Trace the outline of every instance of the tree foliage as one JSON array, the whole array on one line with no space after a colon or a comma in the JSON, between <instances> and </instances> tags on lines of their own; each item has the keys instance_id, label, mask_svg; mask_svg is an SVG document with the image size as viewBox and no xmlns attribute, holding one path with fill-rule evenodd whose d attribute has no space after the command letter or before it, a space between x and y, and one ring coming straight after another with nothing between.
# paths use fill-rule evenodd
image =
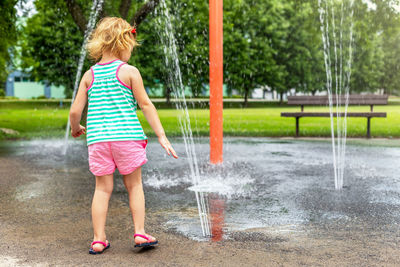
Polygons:
<instances>
[{"instance_id":1,"label":"tree foliage","mask_svg":"<svg viewBox=\"0 0 400 267\"><path fill-rule=\"evenodd\" d=\"M22 54L23 66L25 70L30 72L37 80L49 82L51 84L65 86L67 96L71 96L81 47L83 40L83 34L86 27L86 22L90 12L91 5L91 1L43 0L36 0L35 3L37 13L28 19L25 27ZM140 1L126 1L122 0L121 2L115 1L104 1L104 6L101 16L121 16L118 12L123 12L127 19L132 21L132 23L137 25L145 19L147 12L151 12L154 6L149 6L149 2L154 4L159 1L147 1L145 5ZM155 67L154 65L148 65L144 72L147 79L148 84L152 85L154 80L151 76L150 66ZM87 59L84 65L84 69L88 69L92 62ZM143 33L144 38L147 40L147 35Z\"/></svg>"},{"instance_id":2,"label":"tree foliage","mask_svg":"<svg viewBox=\"0 0 400 267\"><path fill-rule=\"evenodd\" d=\"M224 0L224 82L230 91L237 90L246 100L255 88L269 87L282 95L292 89L305 93L314 93L325 90L326 80L323 49L318 8L318 0ZM38 80L46 80L53 84L66 86L67 92L71 92L84 31L92 2L80 0L36 0L35 4L38 12L28 19L22 36L23 52L22 57L24 65ZM347 16L343 26L346 37L352 22L354 39L353 46L350 91L355 92L373 92L381 90L391 94L400 94L399 64L400 60L400 13L393 7L400 1L394 0L370 0L377 8L373 8L364 1L354 1L354 16L351 22ZM168 0L171 17L174 27L184 84L190 87L194 96L200 96L208 82L208 33L208 2L201 0ZM159 26L155 19L159 13L153 12L157 7L159 0L147 1L119 0L121 1L106 1L101 16L121 16L133 23L140 23L138 38L140 44L130 62L141 70L146 86L155 87L161 83L167 85L169 71L163 64L163 45L159 40ZM15 1L5 1L5 8L1 8L0 26L5 37L0 39L0 65L4 69L9 53L9 48L15 38ZM340 14L341 1L333 1L336 14ZM343 49L343 53L349 52L347 42ZM164 86L166 95L170 94L168 86ZM85 68L94 63L86 60Z\"/></svg>"},{"instance_id":3,"label":"tree foliage","mask_svg":"<svg viewBox=\"0 0 400 267\"><path fill-rule=\"evenodd\" d=\"M73 86L77 68L77 63L79 59L79 53L83 38L78 28L72 19L63 0L40 0L35 2L37 13L27 20L27 22L24 33L24 40L22 44L22 65L26 70L31 72L32 76L39 81L48 82L57 86L63 85L67 88L66 92L68 96L71 96Z\"/></svg>"},{"instance_id":4,"label":"tree foliage","mask_svg":"<svg viewBox=\"0 0 400 267\"><path fill-rule=\"evenodd\" d=\"M15 5L17 4L17 0L2 0L0 6L1 4L0 13L0 89L4 89L5 81L7 77L11 58L10 55L12 51L12 46L16 43L17 39L17 30L16 23L17 19Z\"/></svg>"},{"instance_id":5,"label":"tree foliage","mask_svg":"<svg viewBox=\"0 0 400 267\"><path fill-rule=\"evenodd\" d=\"M399 11L394 9L393 6L395 4L399 5L399 1L387 0L376 0L377 8L374 14L375 21L379 26L377 33L379 36L379 41L376 47L381 50L381 68L382 72L379 78L380 84L379 88L383 89L385 93L392 94L400 94L400 41L400 16Z\"/></svg>"},{"instance_id":6,"label":"tree foliage","mask_svg":"<svg viewBox=\"0 0 400 267\"><path fill-rule=\"evenodd\" d=\"M289 22L285 20L285 14L287 7L287 3L278 0L270 1L255 0L249 1L241 1L229 0L224 2L224 76L224 80L229 88L238 90L245 98L245 106L248 97L252 90L257 87L268 85L273 88L279 88L283 87L282 81L286 75L286 71L285 67L277 62L277 56L287 35L287 29L289 26Z\"/></svg>"}]
</instances>

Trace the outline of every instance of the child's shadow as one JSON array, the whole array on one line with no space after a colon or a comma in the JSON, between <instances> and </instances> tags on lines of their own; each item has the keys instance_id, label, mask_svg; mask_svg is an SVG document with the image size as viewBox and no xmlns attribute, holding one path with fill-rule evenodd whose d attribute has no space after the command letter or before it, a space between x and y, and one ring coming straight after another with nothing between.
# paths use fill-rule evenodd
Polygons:
<instances>
[{"instance_id":1,"label":"child's shadow","mask_svg":"<svg viewBox=\"0 0 400 267\"><path fill-rule=\"evenodd\" d=\"M136 248L132 249L133 252L140 254L140 253L144 253L151 250L156 249L156 247L154 246L148 246L148 247Z\"/></svg>"}]
</instances>

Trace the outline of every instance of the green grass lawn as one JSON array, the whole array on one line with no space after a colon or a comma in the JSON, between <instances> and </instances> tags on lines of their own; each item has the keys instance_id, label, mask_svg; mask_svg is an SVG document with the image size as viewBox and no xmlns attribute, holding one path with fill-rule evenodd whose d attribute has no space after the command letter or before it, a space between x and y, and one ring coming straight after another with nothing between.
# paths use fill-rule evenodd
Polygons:
<instances>
[{"instance_id":1,"label":"green grass lawn","mask_svg":"<svg viewBox=\"0 0 400 267\"><path fill-rule=\"evenodd\" d=\"M295 119L280 117L281 112L299 111L300 107L276 106L263 108L231 109L224 109L224 136L295 136ZM0 128L8 128L20 132L18 136L5 134L0 132L0 139L21 138L25 139L38 138L62 137L64 135L69 109L46 108L34 109L29 108L0 108ZM371 133L373 137L379 137L396 138L400 137L400 105L374 106L374 111L387 112L387 118L373 118L371 124ZM330 137L330 118L301 118L300 123L300 135L312 137ZM192 131L194 136L208 136L209 130L209 110L205 109L189 110ZM181 112L173 109L162 109L158 110L161 121L168 136L181 136L178 118ZM366 133L367 118L348 118L348 137L364 137ZM154 136L153 132L142 113L138 111L139 118L147 135ZM328 111L327 107L306 107L304 111ZM363 107L349 107L349 111L369 111L369 106Z\"/></svg>"}]
</instances>

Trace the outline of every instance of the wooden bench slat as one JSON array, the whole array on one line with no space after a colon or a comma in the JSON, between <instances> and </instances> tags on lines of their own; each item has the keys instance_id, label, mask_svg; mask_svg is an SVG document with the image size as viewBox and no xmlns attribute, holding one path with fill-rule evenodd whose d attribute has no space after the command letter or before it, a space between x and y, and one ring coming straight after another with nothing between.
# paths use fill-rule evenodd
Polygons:
<instances>
[{"instance_id":1,"label":"wooden bench slat","mask_svg":"<svg viewBox=\"0 0 400 267\"><path fill-rule=\"evenodd\" d=\"M328 112L282 112L281 115L283 117L330 117L330 113ZM376 117L387 117L387 113L383 112L348 112L346 117L363 117L367 118ZM346 113L342 112L338 115L343 118L345 114ZM335 116L336 118L337 114L335 111L333 114L334 118Z\"/></svg>"},{"instance_id":2,"label":"wooden bench slat","mask_svg":"<svg viewBox=\"0 0 400 267\"><path fill-rule=\"evenodd\" d=\"M369 94L371 95L349 95L348 102L349 105L388 105L388 95L375 95ZM288 105L329 105L329 100L328 96L288 96ZM345 104L346 99L344 95L341 95L339 98L341 104ZM336 97L335 94L332 98L332 104L336 106Z\"/></svg>"},{"instance_id":3,"label":"wooden bench slat","mask_svg":"<svg viewBox=\"0 0 400 267\"><path fill-rule=\"evenodd\" d=\"M314 105L329 106L329 104L328 100L324 100L322 101L288 101L288 105L299 105L297 106L306 105L310 106ZM370 101L366 100L361 102L362 101L357 101L353 100L355 101L350 101L349 100L348 105L387 105L388 103L388 101L382 100L378 100ZM333 101L332 104L335 105L336 105L336 101ZM346 104L344 103L346 102L341 102L342 105Z\"/></svg>"}]
</instances>

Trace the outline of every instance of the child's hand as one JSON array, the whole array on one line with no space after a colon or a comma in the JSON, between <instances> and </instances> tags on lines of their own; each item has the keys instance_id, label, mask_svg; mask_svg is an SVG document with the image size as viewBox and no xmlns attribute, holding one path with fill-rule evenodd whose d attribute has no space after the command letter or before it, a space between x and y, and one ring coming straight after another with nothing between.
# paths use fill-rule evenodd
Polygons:
<instances>
[{"instance_id":1,"label":"child's hand","mask_svg":"<svg viewBox=\"0 0 400 267\"><path fill-rule=\"evenodd\" d=\"M86 133L86 131L85 127L84 127L81 125L80 124L78 129L72 129L71 127L71 135L75 138L79 137L81 135Z\"/></svg>"},{"instance_id":2,"label":"child's hand","mask_svg":"<svg viewBox=\"0 0 400 267\"><path fill-rule=\"evenodd\" d=\"M158 137L158 140L162 147L167 151L168 155L169 155L173 154L171 155L175 158L179 158L178 157L176 153L172 147L172 146L165 135Z\"/></svg>"}]
</instances>

